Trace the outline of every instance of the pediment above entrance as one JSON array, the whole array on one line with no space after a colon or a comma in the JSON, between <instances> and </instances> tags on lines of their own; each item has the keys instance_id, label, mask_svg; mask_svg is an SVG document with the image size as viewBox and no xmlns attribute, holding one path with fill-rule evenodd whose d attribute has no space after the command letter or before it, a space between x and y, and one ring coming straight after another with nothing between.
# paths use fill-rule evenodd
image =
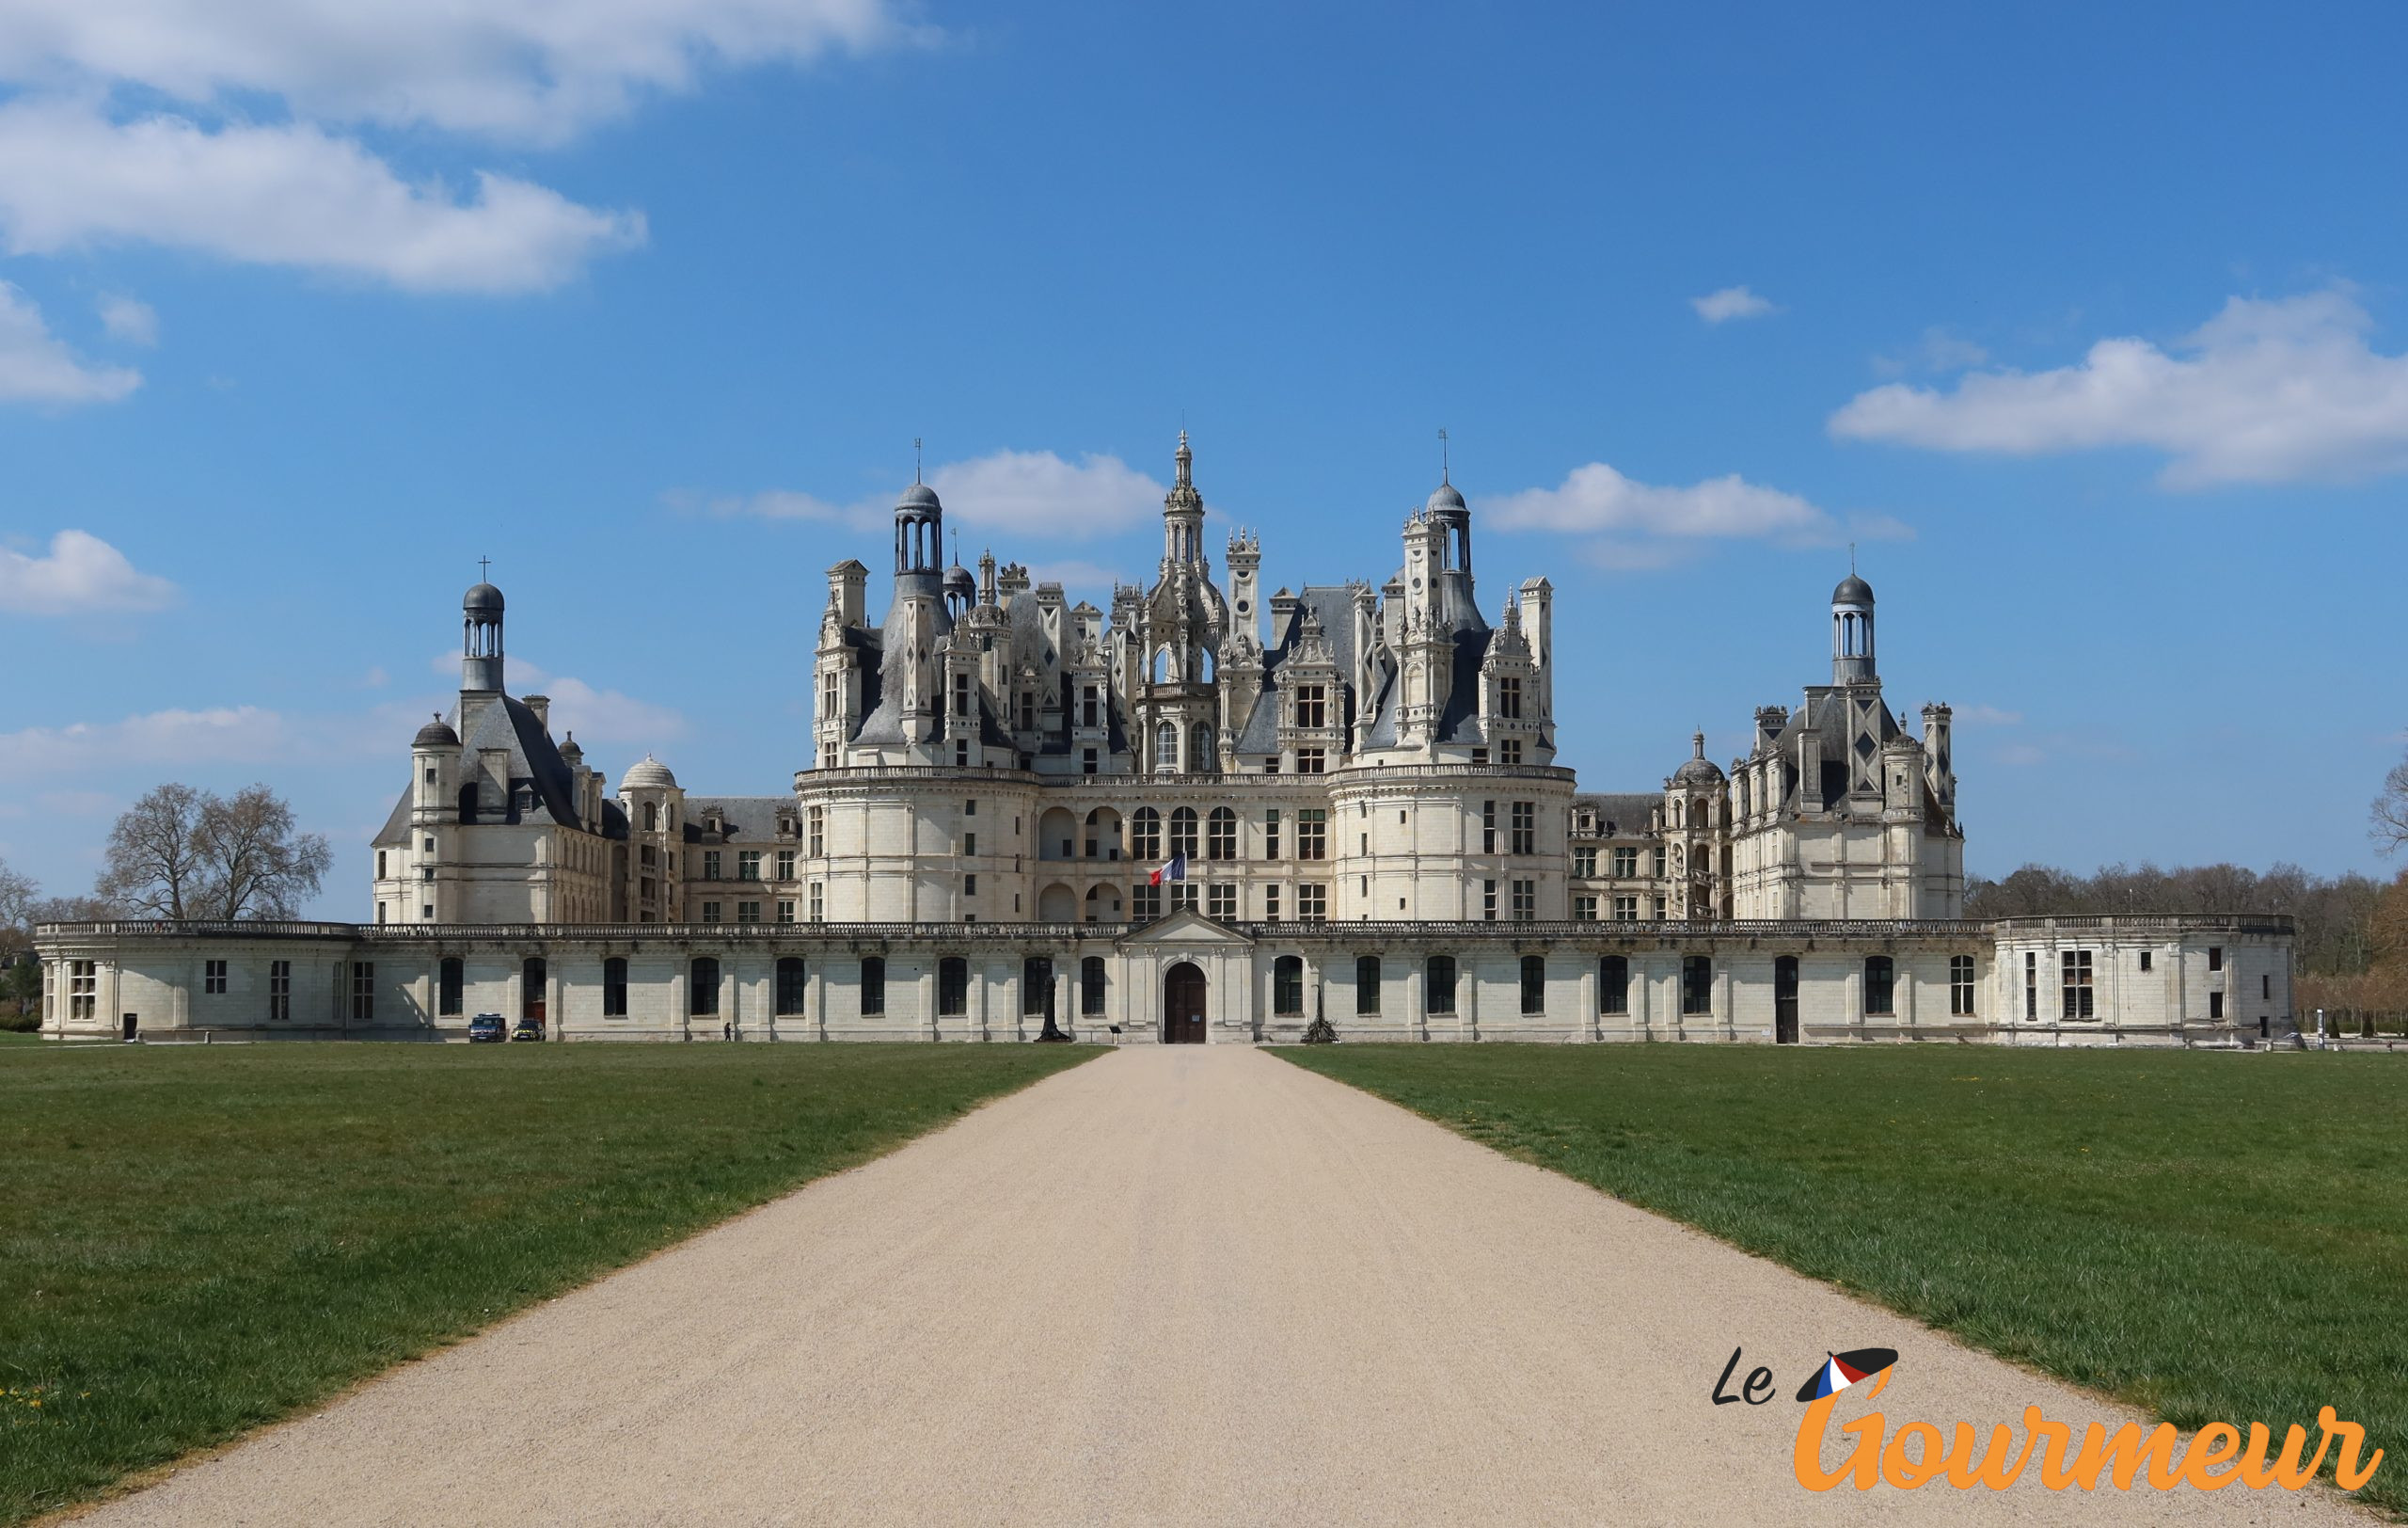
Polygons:
<instances>
[{"instance_id":1,"label":"pediment above entrance","mask_svg":"<svg viewBox=\"0 0 2408 1528\"><path fill-rule=\"evenodd\" d=\"M1118 941L1123 947L1157 945L1250 947L1254 942L1239 930L1190 909L1181 908L1132 931Z\"/></svg>"}]
</instances>

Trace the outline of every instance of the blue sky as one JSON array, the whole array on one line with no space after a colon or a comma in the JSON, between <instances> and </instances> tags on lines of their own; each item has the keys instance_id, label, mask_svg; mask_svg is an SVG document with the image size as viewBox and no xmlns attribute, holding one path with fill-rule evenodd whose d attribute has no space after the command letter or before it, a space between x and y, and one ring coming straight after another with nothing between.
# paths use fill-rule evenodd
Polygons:
<instances>
[{"instance_id":1,"label":"blue sky","mask_svg":"<svg viewBox=\"0 0 2408 1528\"><path fill-rule=\"evenodd\" d=\"M1273 584L1386 576L1402 514L1434 485L1441 425L1473 509L1485 604L1534 571L1558 584L1561 743L1589 788L1652 788L1703 725L1718 759L1743 748L1751 711L1828 674L1827 597L1853 542L1880 599L1881 666L1893 707L1955 703L1970 867L2216 860L2376 869L2365 811L2408 729L2393 591L2408 549L2408 297L2398 8L1531 8L1407 15L1386 6L893 8L872 0L610 0L527 20L446 16L402 0L24 0L0 20L0 633L16 658L0 730L0 856L59 894L86 889L113 813L157 780L276 785L339 851L324 914L365 912L365 840L405 781L407 737L454 683L458 596L486 555L510 599L515 689L542 688L606 771L657 751L696 790L772 792L806 756L809 657L830 563L886 558L882 517L922 437L967 559L988 545L1099 602L1159 554L1158 499L1182 420L1213 510L1261 531Z\"/></svg>"}]
</instances>

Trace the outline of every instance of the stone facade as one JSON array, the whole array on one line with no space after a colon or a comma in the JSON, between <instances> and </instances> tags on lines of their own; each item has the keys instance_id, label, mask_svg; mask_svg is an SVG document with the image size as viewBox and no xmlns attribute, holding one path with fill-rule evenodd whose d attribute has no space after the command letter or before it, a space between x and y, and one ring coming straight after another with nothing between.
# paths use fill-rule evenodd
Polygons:
<instances>
[{"instance_id":1,"label":"stone facade","mask_svg":"<svg viewBox=\"0 0 2408 1528\"><path fill-rule=\"evenodd\" d=\"M406 785L372 844L371 925L55 928L41 933L53 1034L106 1032L132 1012L147 1030L449 1035L478 1011L545 1017L551 1036L1022 1037L1044 1015L1032 983L1058 973L1055 1027L1087 1037L1276 1039L1322 1010L1341 1033L1418 1039L2052 1037L2052 961L2088 949L2091 1012L2060 1015L2066 1036L2236 1034L2289 1017L2289 933L2277 921L2118 922L2079 947L2024 927L1967 924L1948 707L1925 705L1919 737L1881 694L1872 589L1852 572L1832 593L1831 681L1756 714L1750 753L1719 768L1700 736L1658 790L1588 794L1556 755L1552 586L1528 578L1489 619L1476 597L1471 511L1448 481L1404 518L1399 565L1386 579L1262 590L1262 546L1240 532L1216 580L1203 546L1205 505L1182 433L1152 582L1116 588L1106 613L992 557L947 566L941 500L915 482L896 504L891 590L874 620L863 562L833 566L814 650L810 764L777 792L693 795L649 756L609 788L572 736L554 740L545 697L507 693L502 593L482 582L465 597L459 702L415 734ZM1434 972L1457 972L1459 1001L1434 1007ZM1370 1010L1354 975L1365 959L1381 972Z\"/></svg>"},{"instance_id":2,"label":"stone facade","mask_svg":"<svg viewBox=\"0 0 2408 1528\"><path fill-rule=\"evenodd\" d=\"M2290 922L2268 917L1679 922L1660 924L1339 922L1228 925L1184 910L1144 926L898 924L610 926L256 924L52 926L41 931L46 1035L68 1039L135 1032L146 1037L461 1039L475 1013L541 1019L549 1040L1034 1041L1047 1028L1086 1043L1293 1042L1319 1017L1346 1041L1730 1042L1977 1041L2026 1044L2240 1044L2288 1034L2291 1009ZM1173 1001L1180 981L1193 983L1204 1023L1181 1032Z\"/></svg>"}]
</instances>

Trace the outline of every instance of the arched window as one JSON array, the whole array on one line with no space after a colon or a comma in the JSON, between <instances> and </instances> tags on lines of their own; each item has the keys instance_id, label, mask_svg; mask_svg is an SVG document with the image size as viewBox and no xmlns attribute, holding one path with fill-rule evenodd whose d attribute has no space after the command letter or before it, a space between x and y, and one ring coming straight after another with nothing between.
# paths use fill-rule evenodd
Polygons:
<instances>
[{"instance_id":1,"label":"arched window","mask_svg":"<svg viewBox=\"0 0 2408 1528\"><path fill-rule=\"evenodd\" d=\"M479 810L479 789L477 782L471 780L461 787L458 793L458 819L461 823L473 823L477 821Z\"/></svg>"},{"instance_id":2,"label":"arched window","mask_svg":"<svg viewBox=\"0 0 2408 1528\"><path fill-rule=\"evenodd\" d=\"M1688 809L1688 826L1694 830L1706 828L1707 824L1707 807L1703 799L1691 801Z\"/></svg>"},{"instance_id":3,"label":"arched window","mask_svg":"<svg viewBox=\"0 0 2408 1528\"><path fill-rule=\"evenodd\" d=\"M1183 806L1174 809L1170 816L1169 851L1172 856L1183 854L1193 859L1198 856L1197 826L1198 818L1195 809Z\"/></svg>"},{"instance_id":4,"label":"arched window","mask_svg":"<svg viewBox=\"0 0 2408 1528\"><path fill-rule=\"evenodd\" d=\"M866 957L861 962L859 983L859 1011L864 1015L878 1015L885 1012L886 963L882 957Z\"/></svg>"},{"instance_id":5,"label":"arched window","mask_svg":"<svg viewBox=\"0 0 2408 1528\"><path fill-rule=\"evenodd\" d=\"M774 1014L783 1017L798 1017L805 1014L807 987L805 961L797 957L783 957L775 963Z\"/></svg>"},{"instance_id":6,"label":"arched window","mask_svg":"<svg viewBox=\"0 0 2408 1528\"><path fill-rule=\"evenodd\" d=\"M1359 956L1355 963L1355 1012L1359 1015L1377 1015L1381 1011L1381 993L1382 966L1378 956Z\"/></svg>"},{"instance_id":7,"label":"arched window","mask_svg":"<svg viewBox=\"0 0 2408 1528\"><path fill-rule=\"evenodd\" d=\"M1435 954L1427 960L1425 971L1425 1012L1434 1015L1452 1015L1456 1011L1457 968L1454 957Z\"/></svg>"},{"instance_id":8,"label":"arched window","mask_svg":"<svg viewBox=\"0 0 2408 1528\"><path fill-rule=\"evenodd\" d=\"M648 832L658 831L658 808L657 803L647 802L643 804L642 816L643 829Z\"/></svg>"},{"instance_id":9,"label":"arched window","mask_svg":"<svg viewBox=\"0 0 2408 1528\"><path fill-rule=\"evenodd\" d=\"M1546 971L1544 956L1526 955L1520 961L1521 1011L1524 1015L1544 1014L1545 1008Z\"/></svg>"},{"instance_id":10,"label":"arched window","mask_svg":"<svg viewBox=\"0 0 2408 1528\"><path fill-rule=\"evenodd\" d=\"M1210 724L1198 723L1194 726L1187 769L1192 772L1203 772L1214 767L1217 757L1213 730Z\"/></svg>"},{"instance_id":11,"label":"arched window","mask_svg":"<svg viewBox=\"0 0 2408 1528\"><path fill-rule=\"evenodd\" d=\"M1052 961L1045 957L1031 957L1024 960L1022 983L1022 1011L1024 1016L1039 1016L1048 1012L1053 978Z\"/></svg>"},{"instance_id":12,"label":"arched window","mask_svg":"<svg viewBox=\"0 0 2408 1528\"><path fill-rule=\"evenodd\" d=\"M1101 957L1090 956L1083 960L1081 969L1081 1013L1085 1016L1101 1016L1106 1011L1107 979L1105 960Z\"/></svg>"},{"instance_id":13,"label":"arched window","mask_svg":"<svg viewBox=\"0 0 2408 1528\"><path fill-rule=\"evenodd\" d=\"M459 957L443 959L440 964L436 1010L438 1016L456 1016L462 1013L464 1007L464 963Z\"/></svg>"},{"instance_id":14,"label":"arched window","mask_svg":"<svg viewBox=\"0 0 2408 1528\"><path fill-rule=\"evenodd\" d=\"M967 1011L969 979L966 959L951 957L940 961L938 987L938 1016L965 1016Z\"/></svg>"},{"instance_id":15,"label":"arched window","mask_svg":"<svg viewBox=\"0 0 2408 1528\"><path fill-rule=\"evenodd\" d=\"M701 956L691 961L688 1012L696 1016L716 1016L720 1011L721 966L718 959Z\"/></svg>"},{"instance_id":16,"label":"arched window","mask_svg":"<svg viewBox=\"0 0 2408 1528\"><path fill-rule=\"evenodd\" d=\"M1299 956L1278 956L1274 965L1273 1004L1275 1014L1285 1016L1302 1015L1304 1008L1303 963Z\"/></svg>"},{"instance_id":17,"label":"arched window","mask_svg":"<svg viewBox=\"0 0 2408 1528\"><path fill-rule=\"evenodd\" d=\"M611 957L603 962L603 1017L626 1017L627 1012L628 963L625 958Z\"/></svg>"},{"instance_id":18,"label":"arched window","mask_svg":"<svg viewBox=\"0 0 2408 1528\"><path fill-rule=\"evenodd\" d=\"M1599 1012L1607 1014L1626 1014L1629 1011L1629 969L1627 958L1620 955L1610 955L1601 958L1599 972Z\"/></svg>"},{"instance_id":19,"label":"arched window","mask_svg":"<svg viewBox=\"0 0 2408 1528\"><path fill-rule=\"evenodd\" d=\"M1175 724L1165 720L1158 726L1156 738L1156 769L1159 773L1176 772L1179 767L1178 753L1179 732Z\"/></svg>"},{"instance_id":20,"label":"arched window","mask_svg":"<svg viewBox=\"0 0 2408 1528\"><path fill-rule=\"evenodd\" d=\"M1233 809L1224 806L1214 808L1210 812L1206 843L1207 858L1213 860L1233 860L1237 859L1237 818Z\"/></svg>"},{"instance_id":21,"label":"arched window","mask_svg":"<svg viewBox=\"0 0 2408 1528\"><path fill-rule=\"evenodd\" d=\"M1864 961L1864 1012L1869 1015L1887 1015L1894 1012L1894 966L1892 958L1885 956L1870 956Z\"/></svg>"},{"instance_id":22,"label":"arched window","mask_svg":"<svg viewBox=\"0 0 2408 1528\"><path fill-rule=\"evenodd\" d=\"M1168 683L1173 675L1171 648L1165 645L1157 649L1154 657L1152 670L1152 681L1157 684Z\"/></svg>"},{"instance_id":23,"label":"arched window","mask_svg":"<svg viewBox=\"0 0 2408 1528\"><path fill-rule=\"evenodd\" d=\"M1155 864L1163 859L1161 816L1154 807L1143 807L1133 814L1130 820L1132 858L1141 865Z\"/></svg>"}]
</instances>

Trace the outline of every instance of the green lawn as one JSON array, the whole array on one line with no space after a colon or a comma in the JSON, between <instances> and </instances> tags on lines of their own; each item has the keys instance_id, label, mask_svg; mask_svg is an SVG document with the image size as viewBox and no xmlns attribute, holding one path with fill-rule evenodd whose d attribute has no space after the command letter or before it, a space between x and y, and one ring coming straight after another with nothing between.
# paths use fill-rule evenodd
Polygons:
<instances>
[{"instance_id":1,"label":"green lawn","mask_svg":"<svg viewBox=\"0 0 2408 1528\"><path fill-rule=\"evenodd\" d=\"M0 1060L0 1523L87 1497L125 1475L239 1434L821 1175L859 1163L988 1099L1100 1054L1094 1048L1043 1045L294 1045L18 1049Z\"/></svg>"},{"instance_id":2,"label":"green lawn","mask_svg":"<svg viewBox=\"0 0 2408 1528\"><path fill-rule=\"evenodd\" d=\"M2013 1050L1965 1046L1826 1049L1658 1045L1343 1046L1283 1049L1286 1059L1413 1108L1460 1132L1909 1314L1994 1352L2137 1403L2187 1428L2213 1420L2307 1424L2329 1403L2389 1455L2362 1498L2408 1509L2408 1058L2393 1057Z\"/></svg>"}]
</instances>

